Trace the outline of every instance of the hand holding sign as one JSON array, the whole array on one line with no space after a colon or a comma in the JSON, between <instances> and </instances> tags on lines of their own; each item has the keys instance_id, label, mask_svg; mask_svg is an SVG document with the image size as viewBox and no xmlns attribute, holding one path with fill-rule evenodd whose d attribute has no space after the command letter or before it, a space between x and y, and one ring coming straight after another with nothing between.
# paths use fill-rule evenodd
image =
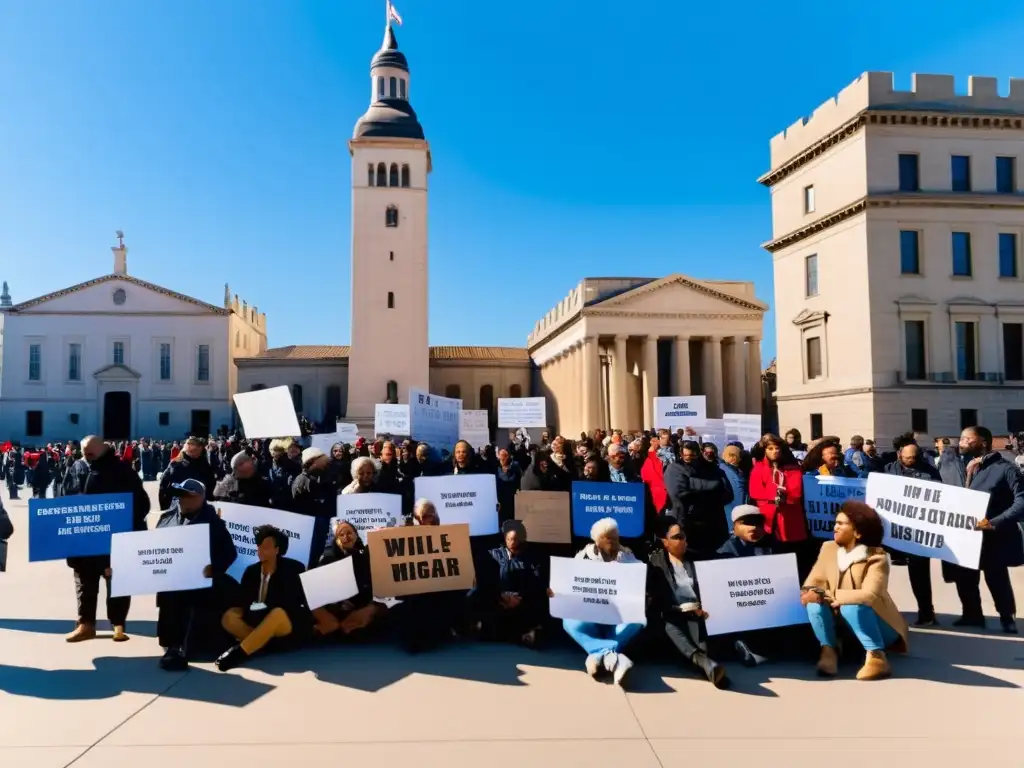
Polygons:
<instances>
[{"instance_id":1,"label":"hand holding sign","mask_svg":"<svg viewBox=\"0 0 1024 768\"><path fill-rule=\"evenodd\" d=\"M213 578L213 570L212 565L207 564L203 570L203 574L204 578Z\"/></svg>"}]
</instances>

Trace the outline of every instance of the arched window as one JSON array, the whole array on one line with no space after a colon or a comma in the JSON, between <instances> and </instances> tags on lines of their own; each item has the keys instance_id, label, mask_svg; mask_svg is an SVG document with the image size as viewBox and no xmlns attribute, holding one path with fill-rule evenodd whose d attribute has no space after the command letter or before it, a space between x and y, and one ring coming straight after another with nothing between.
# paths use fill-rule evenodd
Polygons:
<instances>
[{"instance_id":1,"label":"arched window","mask_svg":"<svg viewBox=\"0 0 1024 768\"><path fill-rule=\"evenodd\" d=\"M395 305L394 293L389 291L387 294L387 305L388 309L393 309Z\"/></svg>"},{"instance_id":2,"label":"arched window","mask_svg":"<svg viewBox=\"0 0 1024 768\"><path fill-rule=\"evenodd\" d=\"M445 397L449 398L460 399L461 397L461 388L459 384L451 384L446 386L445 393Z\"/></svg>"},{"instance_id":3,"label":"arched window","mask_svg":"<svg viewBox=\"0 0 1024 768\"><path fill-rule=\"evenodd\" d=\"M385 187L387 184L387 169L385 163L379 163L377 167L377 173L376 186L381 187Z\"/></svg>"},{"instance_id":4,"label":"arched window","mask_svg":"<svg viewBox=\"0 0 1024 768\"><path fill-rule=\"evenodd\" d=\"M399 80L400 86L400 97L403 101L407 99L407 91L406 80L403 78Z\"/></svg>"},{"instance_id":5,"label":"arched window","mask_svg":"<svg viewBox=\"0 0 1024 768\"><path fill-rule=\"evenodd\" d=\"M496 420L493 385L482 385L479 392L479 409L488 411L488 423L493 427Z\"/></svg>"},{"instance_id":6,"label":"arched window","mask_svg":"<svg viewBox=\"0 0 1024 768\"><path fill-rule=\"evenodd\" d=\"M391 204L386 210L386 227L398 227L398 208Z\"/></svg>"},{"instance_id":7,"label":"arched window","mask_svg":"<svg viewBox=\"0 0 1024 768\"><path fill-rule=\"evenodd\" d=\"M389 84L390 98L394 99L397 98L397 77L390 77Z\"/></svg>"},{"instance_id":8,"label":"arched window","mask_svg":"<svg viewBox=\"0 0 1024 768\"><path fill-rule=\"evenodd\" d=\"M398 386L397 382L393 380L389 380L387 383L386 390L387 403L392 404L397 404L398 400Z\"/></svg>"},{"instance_id":9,"label":"arched window","mask_svg":"<svg viewBox=\"0 0 1024 768\"><path fill-rule=\"evenodd\" d=\"M294 409L297 413L301 413L303 410L303 390L301 385L293 384L292 387L292 397Z\"/></svg>"},{"instance_id":10,"label":"arched window","mask_svg":"<svg viewBox=\"0 0 1024 768\"><path fill-rule=\"evenodd\" d=\"M390 167L389 186L394 187L399 187L399 170L397 164L393 163Z\"/></svg>"},{"instance_id":11,"label":"arched window","mask_svg":"<svg viewBox=\"0 0 1024 768\"><path fill-rule=\"evenodd\" d=\"M375 178L375 171L374 166L372 163L368 165L368 186L374 186Z\"/></svg>"},{"instance_id":12,"label":"arched window","mask_svg":"<svg viewBox=\"0 0 1024 768\"><path fill-rule=\"evenodd\" d=\"M522 398L522 388L519 384L514 384L510 386L509 397L514 398Z\"/></svg>"},{"instance_id":13,"label":"arched window","mask_svg":"<svg viewBox=\"0 0 1024 768\"><path fill-rule=\"evenodd\" d=\"M408 164L403 164L401 168L401 185L404 189L410 187L410 168Z\"/></svg>"},{"instance_id":14,"label":"arched window","mask_svg":"<svg viewBox=\"0 0 1024 768\"><path fill-rule=\"evenodd\" d=\"M383 76L379 76L377 79L377 84L378 98L383 99L385 96L385 81Z\"/></svg>"},{"instance_id":15,"label":"arched window","mask_svg":"<svg viewBox=\"0 0 1024 768\"><path fill-rule=\"evenodd\" d=\"M329 424L336 422L341 415L341 388L337 385L328 385L326 389L325 397L326 407L324 418L325 422Z\"/></svg>"}]
</instances>

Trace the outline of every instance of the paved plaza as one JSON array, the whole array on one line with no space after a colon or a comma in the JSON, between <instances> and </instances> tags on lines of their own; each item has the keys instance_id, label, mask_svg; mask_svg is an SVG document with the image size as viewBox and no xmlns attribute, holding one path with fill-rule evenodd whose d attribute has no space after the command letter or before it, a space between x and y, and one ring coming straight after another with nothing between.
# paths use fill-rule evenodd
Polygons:
<instances>
[{"instance_id":1,"label":"paved plaza","mask_svg":"<svg viewBox=\"0 0 1024 768\"><path fill-rule=\"evenodd\" d=\"M770 664L751 670L731 665L732 689L721 691L670 663L636 665L627 691L585 676L582 653L562 648L538 653L510 646L461 645L412 658L389 646L322 649L262 658L249 667L221 675L210 665L196 665L188 673L170 674L158 670L154 599L135 598L127 627L132 641L115 645L107 637L72 646L62 638L72 628L75 604L72 574L63 562L27 564L27 501L10 502L2 489L16 528L7 574L0 574L0 768L100 768L235 765L255 768L345 761L349 765L478 766L661 766L862 767L867 760L930 761L935 765L1021 766L1020 727L1024 706L1024 641L995 632L914 631L909 656L894 659L894 679L873 683L855 682L856 662L841 670L841 680L816 679L812 664ZM959 610L954 590L934 569L937 609L946 628ZM909 613L914 605L905 568L895 568L891 589L900 607ZM1024 570L1013 573L1018 598L1024 596ZM987 615L995 615L985 592Z\"/></svg>"}]
</instances>

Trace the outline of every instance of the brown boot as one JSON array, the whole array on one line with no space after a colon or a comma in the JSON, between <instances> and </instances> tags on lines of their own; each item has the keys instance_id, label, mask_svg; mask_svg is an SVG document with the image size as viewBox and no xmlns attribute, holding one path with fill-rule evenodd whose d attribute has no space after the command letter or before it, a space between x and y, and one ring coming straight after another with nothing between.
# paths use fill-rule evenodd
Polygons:
<instances>
[{"instance_id":1,"label":"brown boot","mask_svg":"<svg viewBox=\"0 0 1024 768\"><path fill-rule=\"evenodd\" d=\"M66 636L66 642L71 643L76 643L94 639L96 636L95 624L90 622L79 622L71 633Z\"/></svg>"},{"instance_id":2,"label":"brown boot","mask_svg":"<svg viewBox=\"0 0 1024 768\"><path fill-rule=\"evenodd\" d=\"M891 674L891 668L885 653L881 651L871 651L867 653L865 663L856 675L856 679L861 680L878 680L888 678Z\"/></svg>"},{"instance_id":3,"label":"brown boot","mask_svg":"<svg viewBox=\"0 0 1024 768\"><path fill-rule=\"evenodd\" d=\"M114 625L112 639L115 642L124 642L130 639L126 633L123 625Z\"/></svg>"},{"instance_id":4,"label":"brown boot","mask_svg":"<svg viewBox=\"0 0 1024 768\"><path fill-rule=\"evenodd\" d=\"M830 677L837 675L838 658L836 650L829 646L822 646L818 663L817 668L819 675Z\"/></svg>"}]
</instances>

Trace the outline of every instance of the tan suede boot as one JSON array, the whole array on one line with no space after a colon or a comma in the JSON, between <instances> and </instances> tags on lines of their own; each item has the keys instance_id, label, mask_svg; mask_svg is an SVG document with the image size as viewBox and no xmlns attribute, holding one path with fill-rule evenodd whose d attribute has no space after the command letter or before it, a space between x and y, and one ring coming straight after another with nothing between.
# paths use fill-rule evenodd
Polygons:
<instances>
[{"instance_id":1,"label":"tan suede boot","mask_svg":"<svg viewBox=\"0 0 1024 768\"><path fill-rule=\"evenodd\" d=\"M66 636L66 642L71 643L76 643L94 639L96 636L95 624L87 622L79 622L71 633Z\"/></svg>"},{"instance_id":2,"label":"tan suede boot","mask_svg":"<svg viewBox=\"0 0 1024 768\"><path fill-rule=\"evenodd\" d=\"M867 653L865 663L855 676L859 680L878 680L888 678L891 674L891 668L885 653L881 651L871 651Z\"/></svg>"},{"instance_id":3,"label":"tan suede boot","mask_svg":"<svg viewBox=\"0 0 1024 768\"><path fill-rule=\"evenodd\" d=\"M836 650L829 646L822 646L818 663L817 668L819 675L830 677L837 675L838 657Z\"/></svg>"},{"instance_id":4,"label":"tan suede boot","mask_svg":"<svg viewBox=\"0 0 1024 768\"><path fill-rule=\"evenodd\" d=\"M126 634L124 626L120 625L113 626L113 631L112 640L115 642L124 642L129 640L129 636Z\"/></svg>"}]
</instances>

